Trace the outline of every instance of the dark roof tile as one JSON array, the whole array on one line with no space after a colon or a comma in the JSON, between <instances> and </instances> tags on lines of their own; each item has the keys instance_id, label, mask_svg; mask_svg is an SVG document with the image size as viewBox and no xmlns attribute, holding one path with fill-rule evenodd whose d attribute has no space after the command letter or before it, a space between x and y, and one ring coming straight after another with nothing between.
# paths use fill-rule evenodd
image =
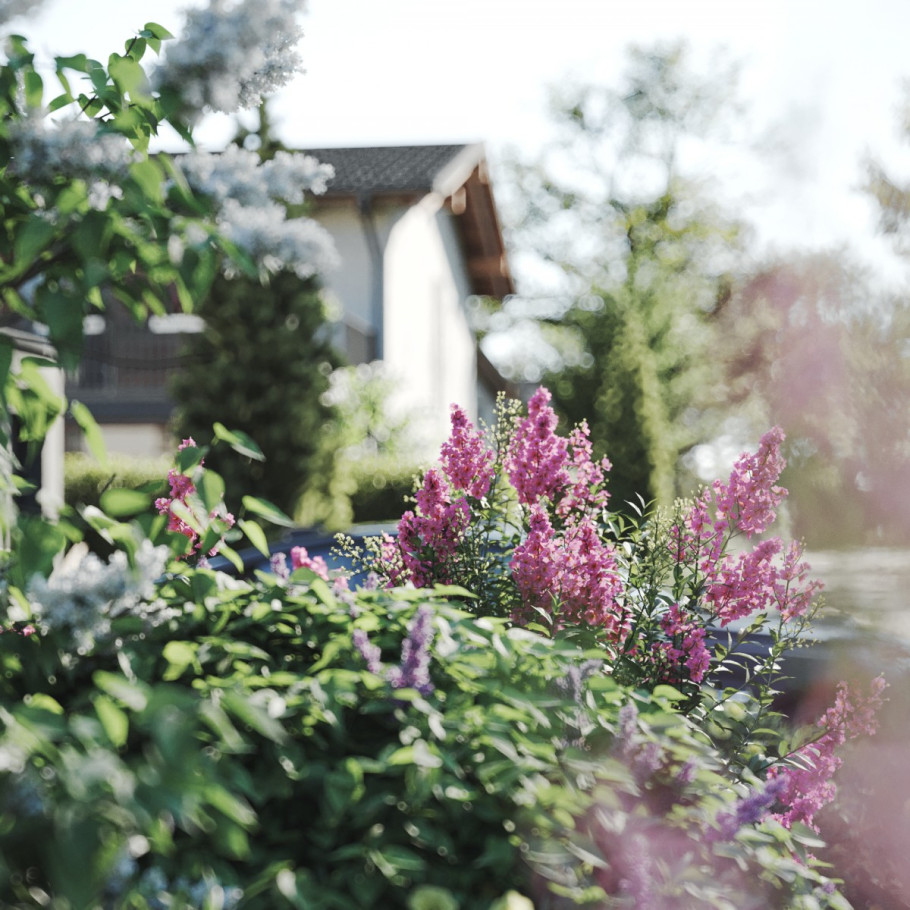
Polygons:
<instances>
[{"instance_id":1,"label":"dark roof tile","mask_svg":"<svg viewBox=\"0 0 910 910\"><path fill-rule=\"evenodd\" d=\"M329 184L327 195L354 195L362 193L423 193L431 191L439 174L460 154L469 146L462 144L445 145L304 149L300 150L335 168L335 177Z\"/></svg>"}]
</instances>

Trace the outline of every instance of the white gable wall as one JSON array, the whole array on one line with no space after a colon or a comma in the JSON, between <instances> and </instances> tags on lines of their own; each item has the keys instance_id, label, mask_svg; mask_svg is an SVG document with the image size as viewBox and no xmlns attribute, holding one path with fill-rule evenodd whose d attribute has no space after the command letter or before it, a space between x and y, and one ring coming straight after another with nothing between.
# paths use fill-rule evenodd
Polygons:
<instances>
[{"instance_id":1,"label":"white gable wall","mask_svg":"<svg viewBox=\"0 0 910 910\"><path fill-rule=\"evenodd\" d=\"M334 299L341 305L344 320L348 325L365 334L375 330L375 318L372 309L376 276L373 256L367 231L374 231L381 250L395 222L406 210L403 205L386 206L370 214L368 224L353 198L321 206L314 217L331 235L340 259L340 265L320 277L330 299Z\"/></svg>"},{"instance_id":2,"label":"white gable wall","mask_svg":"<svg viewBox=\"0 0 910 910\"><path fill-rule=\"evenodd\" d=\"M438 197L428 196L407 211L393 227L386 246L385 265L385 362L399 381L399 404L418 417L424 457L434 458L449 429L449 405L454 402L462 405L473 420L476 416L477 404L475 341L467 322L464 304L468 291L462 258L448 214L440 210Z\"/></svg>"}]
</instances>

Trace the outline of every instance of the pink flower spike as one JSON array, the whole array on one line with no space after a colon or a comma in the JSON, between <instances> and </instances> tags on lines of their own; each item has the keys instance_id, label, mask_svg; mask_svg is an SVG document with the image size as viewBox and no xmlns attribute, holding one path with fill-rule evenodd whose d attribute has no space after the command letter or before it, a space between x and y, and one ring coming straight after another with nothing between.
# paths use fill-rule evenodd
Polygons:
<instances>
[{"instance_id":1,"label":"pink flower spike","mask_svg":"<svg viewBox=\"0 0 910 910\"><path fill-rule=\"evenodd\" d=\"M555 434L558 418L548 403L552 397L546 388L540 387L528 403L528 416L520 422L505 459L505 465L509 478L517 493L521 504L531 506L544 497L552 501L571 483L568 471L567 440Z\"/></svg>"},{"instance_id":2,"label":"pink flower spike","mask_svg":"<svg viewBox=\"0 0 910 910\"><path fill-rule=\"evenodd\" d=\"M773 767L768 774L770 778L781 777L785 782L778 800L787 808L774 816L788 829L795 822L801 822L814 828L813 816L836 797L837 788L832 778L844 761L836 752L847 740L866 735L874 735L877 730L876 715L883 703L883 692L887 685L883 677L879 676L872 681L868 697L851 695L846 682L838 685L834 704L817 723L826 730L819 739L800 748L796 754L802 761L801 766Z\"/></svg>"},{"instance_id":3,"label":"pink flower spike","mask_svg":"<svg viewBox=\"0 0 910 910\"><path fill-rule=\"evenodd\" d=\"M483 437L470 422L462 408L453 404L451 410L451 421L452 431L449 438L443 445L441 451L441 464L447 478L454 489L463 491L475 499L481 499L488 493L493 477L494 454L484 446Z\"/></svg>"},{"instance_id":4,"label":"pink flower spike","mask_svg":"<svg viewBox=\"0 0 910 910\"><path fill-rule=\"evenodd\" d=\"M787 463L779 451L785 437L780 427L774 427L762 436L758 450L754 455L746 453L737 459L728 483L714 482L715 499L719 515L725 518L734 526L749 536L763 533L775 519L777 507L787 494L787 490L775 484Z\"/></svg>"}]
</instances>

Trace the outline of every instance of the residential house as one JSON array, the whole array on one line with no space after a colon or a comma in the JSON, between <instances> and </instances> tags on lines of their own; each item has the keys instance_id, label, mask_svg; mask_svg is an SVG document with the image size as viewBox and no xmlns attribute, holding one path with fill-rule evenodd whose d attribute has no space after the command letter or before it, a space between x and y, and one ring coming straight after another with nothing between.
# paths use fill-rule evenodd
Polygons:
<instances>
[{"instance_id":1,"label":"residential house","mask_svg":"<svg viewBox=\"0 0 910 910\"><path fill-rule=\"evenodd\" d=\"M339 304L339 346L353 364L382 359L397 382L397 407L415 415L428 451L435 450L447 433L449 403L458 401L472 417L490 417L496 393L508 386L481 352L469 323L467 305L473 294L502 298L514 292L483 146L477 144L304 150L334 167L335 175L326 194L316 199L311 214L333 237L342 261L339 268L323 277L327 294ZM167 425L173 407L167 395L167 377L180 366L181 324L172 317L150 321L150 329L131 324L128 318L109 317L89 329L83 366L69 384L69 394L88 405L103 428L110 450L155 455L172 447Z\"/></svg>"}]
</instances>

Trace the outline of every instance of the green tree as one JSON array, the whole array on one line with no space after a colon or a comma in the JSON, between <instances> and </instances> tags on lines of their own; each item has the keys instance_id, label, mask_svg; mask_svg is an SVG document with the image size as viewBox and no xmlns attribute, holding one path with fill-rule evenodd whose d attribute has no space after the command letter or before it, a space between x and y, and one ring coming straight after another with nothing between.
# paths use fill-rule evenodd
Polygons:
<instances>
[{"instance_id":1,"label":"green tree","mask_svg":"<svg viewBox=\"0 0 910 910\"><path fill-rule=\"evenodd\" d=\"M340 364L331 342L329 321L317 279L302 277L285 268L263 282L239 274L217 279L208 298L196 309L206 327L187 344L187 365L171 386L178 408L175 427L179 436L207 440L216 421L248 433L261 449L266 461L252 460L225 446L213 452L209 464L225 478L230 506L239 507L229 492L252 494L269 500L291 516L295 514L304 492L311 503L310 518L331 519L335 467L334 456L320 441L334 410L325 398L332 369ZM288 153L272 133L266 101L259 106L256 129L238 128L235 145L254 150L264 163ZM307 207L300 203L285 206L288 218L304 216Z\"/></svg>"},{"instance_id":2,"label":"green tree","mask_svg":"<svg viewBox=\"0 0 910 910\"><path fill-rule=\"evenodd\" d=\"M682 45L632 50L622 85L617 90L592 86L569 90L555 102L555 116L562 135L536 163L515 167L516 184L526 201L510 236L518 251L518 267L532 257L540 275L557 279L552 295L555 305L542 321L559 329L556 345L564 354L542 374L561 416L574 422L588 415L594 445L616 463L611 483L616 504L638 497L668 501L681 488L680 456L706 437L717 378L711 359L711 315L727 292L740 230L713 205L706 186L681 174L680 155L713 135L733 110L728 78L697 76Z\"/></svg>"},{"instance_id":3,"label":"green tree","mask_svg":"<svg viewBox=\"0 0 910 910\"><path fill-rule=\"evenodd\" d=\"M225 480L229 505L236 506L229 493L242 491L268 500L292 515L305 489L326 490L334 467L320 447L320 437L332 410L322 399L329 386L328 376L338 360L330 344L327 318L319 288L314 278L302 282L295 274L283 271L272 276L265 288L251 278L217 279L208 298L195 310L207 323L204 331L192 337L186 348L187 366L176 378L172 389L179 408L175 425L180 436L192 436L200 443L210 438L214 421L248 433L261 448L266 461L249 460L231 449L217 447L206 460Z\"/></svg>"}]
</instances>

